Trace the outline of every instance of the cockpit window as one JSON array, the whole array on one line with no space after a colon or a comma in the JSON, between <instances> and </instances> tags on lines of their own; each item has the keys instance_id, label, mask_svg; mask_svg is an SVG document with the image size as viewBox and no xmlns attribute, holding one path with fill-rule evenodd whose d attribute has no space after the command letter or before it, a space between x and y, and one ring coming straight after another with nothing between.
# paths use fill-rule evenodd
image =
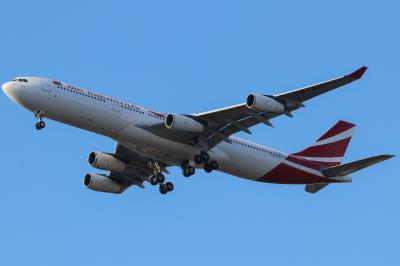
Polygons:
<instances>
[{"instance_id":1,"label":"cockpit window","mask_svg":"<svg viewBox=\"0 0 400 266\"><path fill-rule=\"evenodd\" d=\"M58 81L53 80L53 84L54 84L58 86L62 86L62 83Z\"/></svg>"},{"instance_id":2,"label":"cockpit window","mask_svg":"<svg viewBox=\"0 0 400 266\"><path fill-rule=\"evenodd\" d=\"M27 82L28 82L28 80L24 78L16 78L11 81Z\"/></svg>"}]
</instances>

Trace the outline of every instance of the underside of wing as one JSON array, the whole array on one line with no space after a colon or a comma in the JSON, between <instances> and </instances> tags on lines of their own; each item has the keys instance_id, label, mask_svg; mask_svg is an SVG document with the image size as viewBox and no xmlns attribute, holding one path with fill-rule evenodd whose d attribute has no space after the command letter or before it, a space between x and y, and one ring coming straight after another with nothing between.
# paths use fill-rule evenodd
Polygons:
<instances>
[{"instance_id":1,"label":"underside of wing","mask_svg":"<svg viewBox=\"0 0 400 266\"><path fill-rule=\"evenodd\" d=\"M340 87L358 79L363 75L368 67L362 67L348 75L288 92L272 95L250 94L244 103L210 111L188 115L168 115L166 120L168 124L168 117L173 116L172 120L180 118L186 126L191 124L196 129L201 128L201 130L173 130L169 128L162 121L158 124L148 125L137 125L161 137L180 142L195 145L201 143L206 143L206 149L210 149L222 141L231 142L229 136L241 131L251 134L250 128L260 123L267 125L272 127L271 119L283 115L293 117L292 112L304 106L304 102L315 97Z\"/></svg>"},{"instance_id":2,"label":"underside of wing","mask_svg":"<svg viewBox=\"0 0 400 266\"><path fill-rule=\"evenodd\" d=\"M194 114L193 118L206 124L210 130L205 135L211 148L227 138L231 135L242 130L247 133L251 133L249 128L260 123L270 126L272 126L270 120L278 116L284 115L292 117L292 112L304 106L304 102L315 97L340 87L358 79L363 75L368 68L364 66L348 75L331 80L284 93L272 95L260 95L252 94L247 97L247 102L225 108L215 110L202 113ZM264 100L265 107L271 111L252 110L251 105L255 103L257 99ZM278 104L282 104L280 109Z\"/></svg>"},{"instance_id":3,"label":"underside of wing","mask_svg":"<svg viewBox=\"0 0 400 266\"><path fill-rule=\"evenodd\" d=\"M160 172L167 172L166 167L168 166L160 162L155 163L155 162L152 158L144 157L129 147L130 144L116 143L115 151L113 153L92 152L89 156L89 163L94 167L103 170L109 171L109 174L87 174L85 177L84 184L90 189L98 191L116 193L120 193L132 185L136 185L144 189L144 181L150 181L150 178L154 175L156 170Z\"/></svg>"},{"instance_id":4,"label":"underside of wing","mask_svg":"<svg viewBox=\"0 0 400 266\"><path fill-rule=\"evenodd\" d=\"M133 149L129 148L129 144L117 143L115 150L115 156L126 163L126 169L122 172L115 173L114 171L110 173L120 180L124 179L133 184L141 184L145 181L149 181L150 176L154 174L155 167L154 164L154 160L151 158L145 157L134 151ZM156 162L158 163L157 167L159 167L161 171L168 172L167 165L161 162Z\"/></svg>"},{"instance_id":5,"label":"underside of wing","mask_svg":"<svg viewBox=\"0 0 400 266\"><path fill-rule=\"evenodd\" d=\"M299 89L292 91L275 95L275 97L279 98L283 100L299 102L303 102L310 99L322 94L328 92L337 88L345 85L358 79L361 78L367 69L368 67L364 66L350 74L345 76L327 81Z\"/></svg>"}]
</instances>

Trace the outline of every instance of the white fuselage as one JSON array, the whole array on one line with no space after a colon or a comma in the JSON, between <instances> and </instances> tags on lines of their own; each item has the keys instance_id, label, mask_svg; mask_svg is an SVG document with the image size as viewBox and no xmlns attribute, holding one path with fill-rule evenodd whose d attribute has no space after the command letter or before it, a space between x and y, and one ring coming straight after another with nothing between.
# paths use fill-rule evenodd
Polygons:
<instances>
[{"instance_id":1,"label":"white fuselage","mask_svg":"<svg viewBox=\"0 0 400 266\"><path fill-rule=\"evenodd\" d=\"M3 85L4 92L14 101L31 111L41 110L47 118L100 134L111 138L125 145L143 155L171 165L179 166L183 160L189 160L194 166L193 157L200 152L200 148L192 145L185 144L160 137L139 127L145 125L159 124L164 122L164 116L136 105L125 102L106 96L63 83L55 84L53 80L33 77L29 77L29 82L24 83L16 81L9 82ZM261 177L285 160L287 154L235 137L230 137L233 143L222 142L209 151L210 156L216 158L220 165L219 171L247 179L255 180Z\"/></svg>"}]
</instances>

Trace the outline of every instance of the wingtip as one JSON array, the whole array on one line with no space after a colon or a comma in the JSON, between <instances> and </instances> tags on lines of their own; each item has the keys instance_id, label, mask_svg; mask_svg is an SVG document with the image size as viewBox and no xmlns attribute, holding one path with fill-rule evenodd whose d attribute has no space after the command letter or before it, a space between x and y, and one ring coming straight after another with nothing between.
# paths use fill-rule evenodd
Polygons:
<instances>
[{"instance_id":1,"label":"wingtip","mask_svg":"<svg viewBox=\"0 0 400 266\"><path fill-rule=\"evenodd\" d=\"M395 157L395 155L388 154L383 156L387 157L385 158L388 159Z\"/></svg>"},{"instance_id":2,"label":"wingtip","mask_svg":"<svg viewBox=\"0 0 400 266\"><path fill-rule=\"evenodd\" d=\"M376 157L381 159L381 161L384 161L392 158L396 156L395 155L387 154L384 154L380 155L376 156Z\"/></svg>"},{"instance_id":3,"label":"wingtip","mask_svg":"<svg viewBox=\"0 0 400 266\"><path fill-rule=\"evenodd\" d=\"M365 66L364 66L360 68L348 75L352 78L355 79L360 79L366 71L369 68Z\"/></svg>"}]
</instances>

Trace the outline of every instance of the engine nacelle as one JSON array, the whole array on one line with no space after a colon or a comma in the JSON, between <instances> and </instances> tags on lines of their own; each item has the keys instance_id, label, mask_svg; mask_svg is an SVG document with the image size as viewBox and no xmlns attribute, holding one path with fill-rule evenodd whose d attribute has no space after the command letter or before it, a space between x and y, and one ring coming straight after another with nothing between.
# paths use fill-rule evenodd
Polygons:
<instances>
[{"instance_id":1,"label":"engine nacelle","mask_svg":"<svg viewBox=\"0 0 400 266\"><path fill-rule=\"evenodd\" d=\"M258 94L253 93L248 96L246 100L246 106L253 111L258 112L266 112L279 113L283 113L285 110L285 105L281 103L272 98Z\"/></svg>"},{"instance_id":2,"label":"engine nacelle","mask_svg":"<svg viewBox=\"0 0 400 266\"><path fill-rule=\"evenodd\" d=\"M90 165L96 168L109 171L122 172L124 171L126 167L125 163L113 156L109 154L100 152L91 152L88 157L88 161Z\"/></svg>"},{"instance_id":3,"label":"engine nacelle","mask_svg":"<svg viewBox=\"0 0 400 266\"><path fill-rule=\"evenodd\" d=\"M111 179L105 176L96 174L86 174L84 177L83 184L88 188L95 191L114 193L121 193L124 189L124 187Z\"/></svg>"},{"instance_id":4,"label":"engine nacelle","mask_svg":"<svg viewBox=\"0 0 400 266\"><path fill-rule=\"evenodd\" d=\"M191 118L182 115L174 114L168 114L165 121L165 124L168 129L181 131L186 132L202 133L204 129L203 125L197 121Z\"/></svg>"}]
</instances>

